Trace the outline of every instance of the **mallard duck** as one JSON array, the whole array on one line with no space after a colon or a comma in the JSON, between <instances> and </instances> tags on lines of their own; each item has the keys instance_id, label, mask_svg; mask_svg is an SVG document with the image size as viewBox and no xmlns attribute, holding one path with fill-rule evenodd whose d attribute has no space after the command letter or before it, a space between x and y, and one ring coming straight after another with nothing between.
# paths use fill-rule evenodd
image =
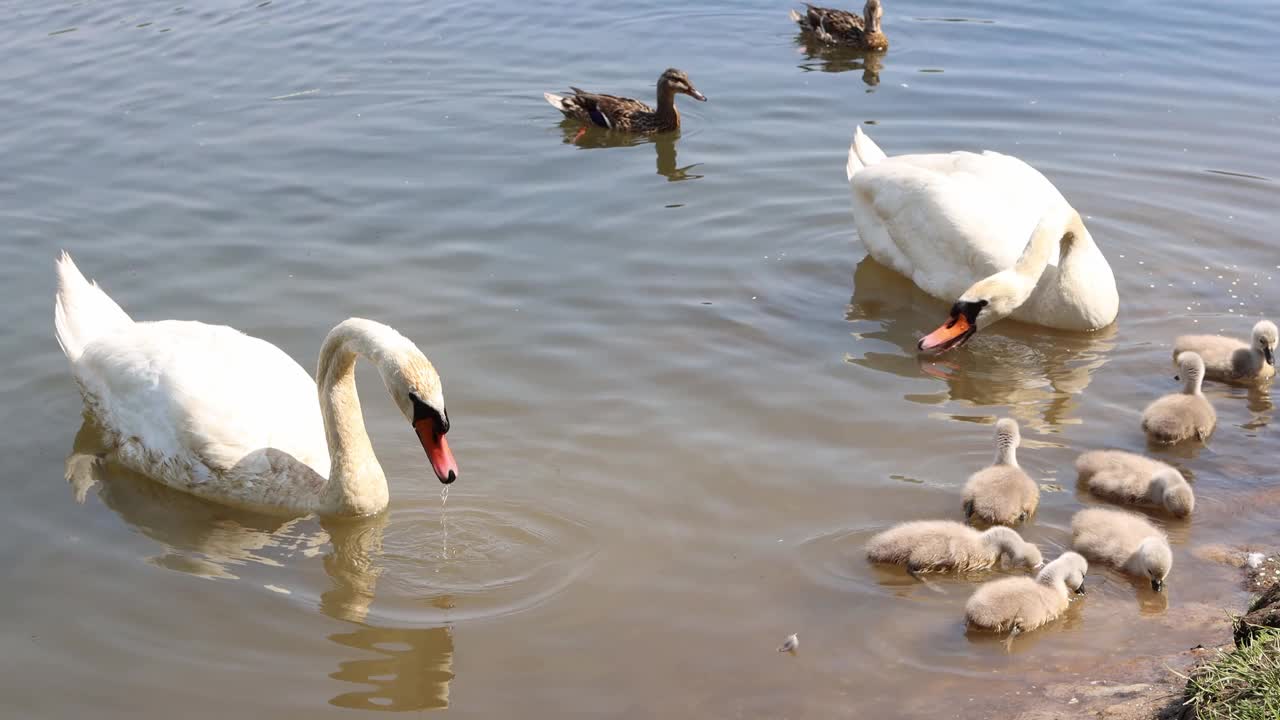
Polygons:
<instances>
[{"instance_id":1,"label":"mallard duck","mask_svg":"<svg viewBox=\"0 0 1280 720\"><path fill-rule=\"evenodd\" d=\"M693 87L684 71L670 68L661 75L657 83L657 110L636 99L587 92L575 87L570 87L574 94L568 97L544 92L545 99L567 117L587 122L598 127L636 133L649 133L673 131L680 129L680 117L675 104L675 95L680 92L700 101L706 101L706 97Z\"/></svg>"},{"instance_id":2,"label":"mallard duck","mask_svg":"<svg viewBox=\"0 0 1280 720\"><path fill-rule=\"evenodd\" d=\"M806 13L802 15L794 10L790 10L790 16L803 30L815 33L819 39L827 43L852 46L864 50L883 51L888 49L888 40L881 30L881 22L883 11L880 0L866 0L863 16L844 10L817 7L806 2Z\"/></svg>"}]
</instances>

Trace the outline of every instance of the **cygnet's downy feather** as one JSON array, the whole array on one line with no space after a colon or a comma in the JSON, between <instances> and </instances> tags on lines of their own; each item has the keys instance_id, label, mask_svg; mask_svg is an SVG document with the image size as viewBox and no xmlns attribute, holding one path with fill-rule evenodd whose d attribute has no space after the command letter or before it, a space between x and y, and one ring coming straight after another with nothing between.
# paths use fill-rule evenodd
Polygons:
<instances>
[{"instance_id":1,"label":"cygnet's downy feather","mask_svg":"<svg viewBox=\"0 0 1280 720\"><path fill-rule=\"evenodd\" d=\"M1178 358L1180 377L1184 383L1183 392L1165 395L1152 403L1143 411L1142 427L1151 441L1161 444L1174 444L1192 439L1203 441L1209 437L1216 424L1216 412L1201 390L1205 366L1200 356L1193 352L1183 352Z\"/></svg>"},{"instance_id":2,"label":"cygnet's downy feather","mask_svg":"<svg viewBox=\"0 0 1280 720\"><path fill-rule=\"evenodd\" d=\"M1092 494L1114 502L1162 507L1177 517L1188 517L1194 509L1195 499L1193 489L1177 469L1165 463L1138 454L1117 450L1098 450L1084 453L1077 458L1075 464L1080 480Z\"/></svg>"},{"instance_id":3,"label":"cygnet's downy feather","mask_svg":"<svg viewBox=\"0 0 1280 720\"><path fill-rule=\"evenodd\" d=\"M1090 508L1078 512L1072 519L1072 546L1077 552L1119 569L1129 575L1150 581L1153 590L1161 590L1172 565L1172 553L1165 533L1142 516L1126 511L1107 508Z\"/></svg>"},{"instance_id":4,"label":"cygnet's downy feather","mask_svg":"<svg viewBox=\"0 0 1280 720\"><path fill-rule=\"evenodd\" d=\"M1068 608L1071 593L1083 594L1084 580L1089 565L1083 556L1073 552L1067 552L1043 568L1035 579L1024 577L1005 578L986 583L979 587L969 599L965 607L966 622L971 628L996 632L1014 631L1019 632L1034 630L1058 618Z\"/></svg>"},{"instance_id":5,"label":"cygnet's downy feather","mask_svg":"<svg viewBox=\"0 0 1280 720\"><path fill-rule=\"evenodd\" d=\"M1016 421L1007 418L997 421L995 435L996 456L992 465L971 475L964 486L963 500L966 519L976 519L989 524L1012 525L1023 521L1033 514L1038 506L1039 488L1035 481L1017 464L1016 451L1020 443L1020 432Z\"/></svg>"},{"instance_id":6,"label":"cygnet's downy feather","mask_svg":"<svg viewBox=\"0 0 1280 720\"><path fill-rule=\"evenodd\" d=\"M1214 381L1233 383L1251 383L1274 377L1277 345L1280 340L1280 332L1272 321L1262 320L1254 325L1249 344L1235 338L1218 335L1194 335L1180 336L1175 340L1173 354L1174 362L1184 352L1194 352L1200 355L1205 365L1205 378Z\"/></svg>"},{"instance_id":7,"label":"cygnet's downy feather","mask_svg":"<svg viewBox=\"0 0 1280 720\"><path fill-rule=\"evenodd\" d=\"M1024 541L1014 530L999 526L980 531L955 521L914 521L899 524L872 537L866 545L867 558L874 562L903 565L911 572L949 571L964 572L985 570L995 566L1004 556L1012 566L1034 568L1042 564L1042 555L1034 544Z\"/></svg>"}]
</instances>

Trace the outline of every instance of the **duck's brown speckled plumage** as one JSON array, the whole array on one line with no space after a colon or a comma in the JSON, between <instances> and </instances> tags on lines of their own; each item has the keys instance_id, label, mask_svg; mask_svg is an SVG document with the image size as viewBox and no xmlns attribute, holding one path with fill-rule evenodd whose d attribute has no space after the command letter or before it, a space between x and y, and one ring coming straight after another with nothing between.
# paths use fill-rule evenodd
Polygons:
<instances>
[{"instance_id":1,"label":"duck's brown speckled plumage","mask_svg":"<svg viewBox=\"0 0 1280 720\"><path fill-rule=\"evenodd\" d=\"M790 17L805 31L812 32L825 42L832 44L846 45L866 50L881 51L888 49L888 40L881 29L881 19L883 12L880 0L867 0L862 15L843 10L819 7L806 3L806 11L803 15L793 10Z\"/></svg>"},{"instance_id":2,"label":"duck's brown speckled plumage","mask_svg":"<svg viewBox=\"0 0 1280 720\"><path fill-rule=\"evenodd\" d=\"M567 117L579 120L599 127L633 133L652 133L678 130L680 126L680 116L675 106L675 94L685 94L705 102L705 97L694 88L683 71L672 68L664 72L657 82L657 109L635 99L600 93L591 93L575 87L571 87L573 94L564 96L544 92L544 98Z\"/></svg>"}]
</instances>

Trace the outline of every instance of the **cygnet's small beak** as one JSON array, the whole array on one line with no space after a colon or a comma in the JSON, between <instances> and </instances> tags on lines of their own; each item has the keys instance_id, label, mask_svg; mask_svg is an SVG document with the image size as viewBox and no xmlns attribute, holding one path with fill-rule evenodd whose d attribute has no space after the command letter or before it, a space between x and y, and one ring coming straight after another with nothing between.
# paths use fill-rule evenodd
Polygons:
<instances>
[{"instance_id":1,"label":"cygnet's small beak","mask_svg":"<svg viewBox=\"0 0 1280 720\"><path fill-rule=\"evenodd\" d=\"M1274 367L1275 365L1275 360L1274 349L1269 345L1263 347L1263 352L1265 361L1269 364Z\"/></svg>"},{"instance_id":2,"label":"cygnet's small beak","mask_svg":"<svg viewBox=\"0 0 1280 720\"><path fill-rule=\"evenodd\" d=\"M1085 595L1086 593L1085 587L1083 583L1075 589L1075 595Z\"/></svg>"},{"instance_id":3,"label":"cygnet's small beak","mask_svg":"<svg viewBox=\"0 0 1280 720\"><path fill-rule=\"evenodd\" d=\"M1151 587L1154 592L1159 592L1163 589L1164 585L1164 580L1157 578L1153 578L1151 581Z\"/></svg>"}]
</instances>

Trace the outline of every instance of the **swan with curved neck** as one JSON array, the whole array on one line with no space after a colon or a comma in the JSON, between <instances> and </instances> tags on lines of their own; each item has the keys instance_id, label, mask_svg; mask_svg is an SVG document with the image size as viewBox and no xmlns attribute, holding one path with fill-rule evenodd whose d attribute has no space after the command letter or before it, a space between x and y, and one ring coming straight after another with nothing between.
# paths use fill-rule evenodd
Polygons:
<instances>
[{"instance_id":1,"label":"swan with curved neck","mask_svg":"<svg viewBox=\"0 0 1280 720\"><path fill-rule=\"evenodd\" d=\"M1071 271L1070 254L1077 237L1087 234L1077 212L1069 207L1064 207L1044 216L1037 224L1024 250L1012 268L997 272L973 284L953 304L946 322L917 343L921 351L941 352L964 344L978 331L1013 314L1029 302L1038 286L1054 251L1058 250L1060 271Z\"/></svg>"},{"instance_id":2,"label":"swan with curved neck","mask_svg":"<svg viewBox=\"0 0 1280 720\"><path fill-rule=\"evenodd\" d=\"M330 456L329 478L322 507L339 509L338 514L368 514L386 507L388 493L384 473L375 455L365 427L355 383L354 369L357 357L362 357L375 364L388 391L405 417L409 419L435 473L442 483L450 484L457 478L457 467L446 438L450 425L437 372L413 343L388 326L368 320L351 318L336 326L327 336L320 352L316 376L326 442Z\"/></svg>"},{"instance_id":3,"label":"swan with curved neck","mask_svg":"<svg viewBox=\"0 0 1280 720\"><path fill-rule=\"evenodd\" d=\"M128 468L174 488L217 502L266 512L352 516L378 513L388 505L388 486L364 425L353 372L358 356L375 364L389 393L419 439L437 478L445 484L455 481L459 472L446 438L450 426L440 379L433 366L414 344L392 328L370 320L352 318L337 325L323 341L314 382L295 361L274 345L227 327L182 321L134 322L99 286L88 282L65 252L57 261L58 289L55 301L55 332L90 413L104 429L113 458Z\"/></svg>"},{"instance_id":4,"label":"swan with curved neck","mask_svg":"<svg viewBox=\"0 0 1280 720\"><path fill-rule=\"evenodd\" d=\"M1120 305L1112 271L1076 211L1045 176L1020 159L990 151L888 156L858 127L850 147L846 169L853 201L855 226L866 249L876 261L903 274L931 296L953 303L946 323L919 342L921 351L940 352L962 345L978 331L1006 317L1047 327L1080 331L1097 330L1114 322Z\"/></svg>"}]
</instances>

